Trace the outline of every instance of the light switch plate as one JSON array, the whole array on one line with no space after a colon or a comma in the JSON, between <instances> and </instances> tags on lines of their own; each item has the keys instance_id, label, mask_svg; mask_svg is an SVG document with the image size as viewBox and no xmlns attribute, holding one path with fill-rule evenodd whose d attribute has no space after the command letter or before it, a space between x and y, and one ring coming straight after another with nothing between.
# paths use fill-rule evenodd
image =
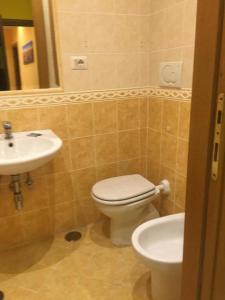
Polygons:
<instances>
[{"instance_id":1,"label":"light switch plate","mask_svg":"<svg viewBox=\"0 0 225 300\"><path fill-rule=\"evenodd\" d=\"M88 57L86 56L71 56L71 66L72 70L87 70L88 68Z\"/></svg>"},{"instance_id":2,"label":"light switch plate","mask_svg":"<svg viewBox=\"0 0 225 300\"><path fill-rule=\"evenodd\" d=\"M177 62L164 62L160 63L160 86L164 87L168 87L181 88L182 86L182 72L183 62L181 61Z\"/></svg>"}]
</instances>

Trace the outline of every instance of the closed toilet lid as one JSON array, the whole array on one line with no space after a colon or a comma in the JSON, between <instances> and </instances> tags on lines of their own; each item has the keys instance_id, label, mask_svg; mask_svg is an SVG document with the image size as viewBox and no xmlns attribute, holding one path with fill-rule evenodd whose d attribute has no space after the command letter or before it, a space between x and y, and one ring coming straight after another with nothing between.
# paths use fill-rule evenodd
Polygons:
<instances>
[{"instance_id":1,"label":"closed toilet lid","mask_svg":"<svg viewBox=\"0 0 225 300\"><path fill-rule=\"evenodd\" d=\"M131 175L115 177L103 180L95 184L92 189L92 192L94 196L105 201L115 201L124 200L136 197L150 192L155 190L155 186L149 181L139 174L134 174L136 175Z\"/></svg>"}]
</instances>

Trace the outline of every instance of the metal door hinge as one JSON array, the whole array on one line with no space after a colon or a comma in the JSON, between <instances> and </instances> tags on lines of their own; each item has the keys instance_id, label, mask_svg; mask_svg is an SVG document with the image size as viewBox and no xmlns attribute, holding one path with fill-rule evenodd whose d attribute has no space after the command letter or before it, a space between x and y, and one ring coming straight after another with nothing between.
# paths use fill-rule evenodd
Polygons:
<instances>
[{"instance_id":1,"label":"metal door hinge","mask_svg":"<svg viewBox=\"0 0 225 300\"><path fill-rule=\"evenodd\" d=\"M225 97L224 93L220 93L218 96L217 103L216 117L215 124L214 140L213 144L213 148L212 167L212 178L213 180L217 180L219 167L220 147L221 143L222 127L223 116L224 108L224 103Z\"/></svg>"}]
</instances>

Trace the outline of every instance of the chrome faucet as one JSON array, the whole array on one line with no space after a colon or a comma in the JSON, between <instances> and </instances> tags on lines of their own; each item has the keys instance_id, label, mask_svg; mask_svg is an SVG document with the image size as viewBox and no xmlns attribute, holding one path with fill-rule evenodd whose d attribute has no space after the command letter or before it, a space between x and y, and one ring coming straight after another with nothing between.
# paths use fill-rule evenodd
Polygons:
<instances>
[{"instance_id":1,"label":"chrome faucet","mask_svg":"<svg viewBox=\"0 0 225 300\"><path fill-rule=\"evenodd\" d=\"M8 140L12 139L13 138L12 131L12 124L8 121L3 121L2 124L4 131L5 135L5 139Z\"/></svg>"}]
</instances>

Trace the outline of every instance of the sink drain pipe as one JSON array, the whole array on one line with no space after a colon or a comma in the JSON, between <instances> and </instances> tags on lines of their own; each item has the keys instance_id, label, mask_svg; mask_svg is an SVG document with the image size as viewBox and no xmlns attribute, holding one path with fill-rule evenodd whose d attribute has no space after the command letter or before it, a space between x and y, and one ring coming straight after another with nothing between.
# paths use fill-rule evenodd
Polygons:
<instances>
[{"instance_id":1,"label":"sink drain pipe","mask_svg":"<svg viewBox=\"0 0 225 300\"><path fill-rule=\"evenodd\" d=\"M13 191L14 195L14 199L17 210L22 210L23 206L23 197L21 189L20 176L21 175L12 175L11 178L11 187Z\"/></svg>"}]
</instances>

